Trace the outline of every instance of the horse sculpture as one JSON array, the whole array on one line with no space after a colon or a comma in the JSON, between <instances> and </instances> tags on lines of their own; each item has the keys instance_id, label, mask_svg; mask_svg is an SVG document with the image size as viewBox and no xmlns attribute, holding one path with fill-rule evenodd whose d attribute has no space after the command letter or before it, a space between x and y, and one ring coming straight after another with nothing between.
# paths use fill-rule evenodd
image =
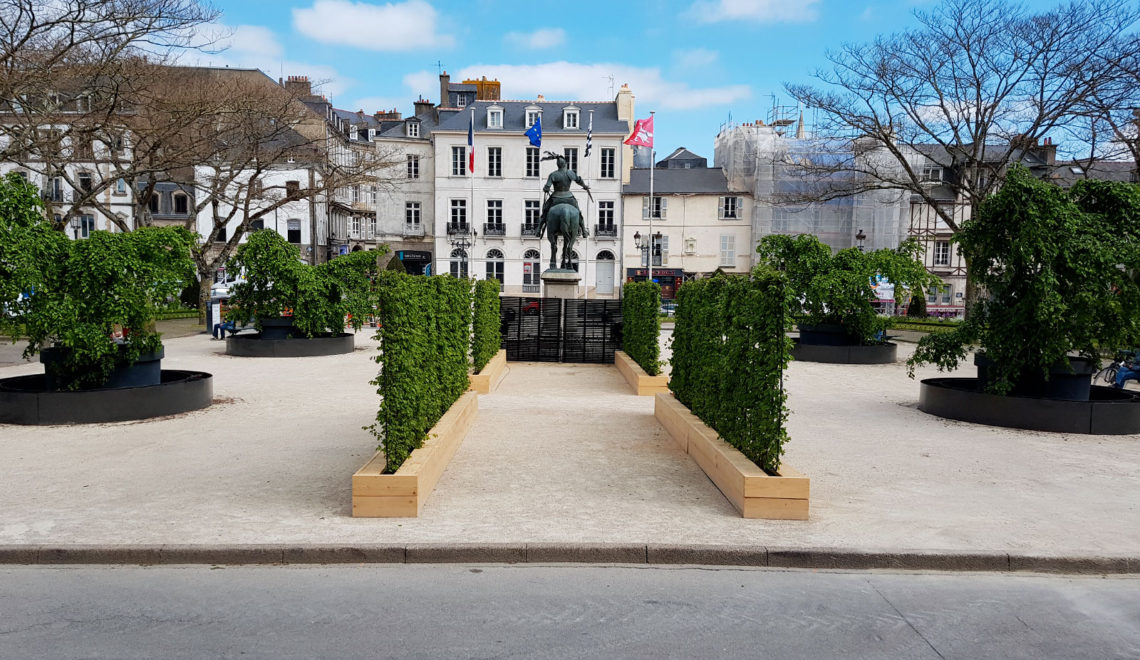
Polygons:
<instances>
[{"instance_id":1,"label":"horse sculpture","mask_svg":"<svg viewBox=\"0 0 1140 660\"><path fill-rule=\"evenodd\" d=\"M568 204L558 204L550 208L545 226L540 224L539 233L539 238L546 230L551 249L550 269L560 268L566 270L573 270L572 260L573 246L579 235L586 235L579 210ZM559 236L563 239L563 243L561 260L557 260Z\"/></svg>"}]
</instances>

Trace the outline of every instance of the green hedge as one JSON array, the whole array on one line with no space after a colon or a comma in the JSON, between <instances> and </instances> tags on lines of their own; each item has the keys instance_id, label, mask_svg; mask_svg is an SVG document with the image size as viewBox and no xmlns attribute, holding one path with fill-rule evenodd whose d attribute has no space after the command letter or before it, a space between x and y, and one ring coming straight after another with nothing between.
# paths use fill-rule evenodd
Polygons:
<instances>
[{"instance_id":1,"label":"green hedge","mask_svg":"<svg viewBox=\"0 0 1140 660\"><path fill-rule=\"evenodd\" d=\"M380 440L386 456L386 473L394 473L414 449L421 447L430 429L468 388L468 351L470 338L472 295L470 281L446 276L423 277L386 271L380 275L378 286L378 330L375 337L380 341L380 355L375 359L381 365L379 374L372 383L378 386L381 402L375 423L369 427Z\"/></svg>"},{"instance_id":2,"label":"green hedge","mask_svg":"<svg viewBox=\"0 0 1140 660\"><path fill-rule=\"evenodd\" d=\"M789 290L782 274L769 271L759 271L752 277L716 277L688 282L679 289L675 328L673 332L670 389L680 401L724 439L768 473L774 474L779 466L784 444L788 439L785 424L787 413L783 383L783 373L790 358L791 342L785 334L791 323Z\"/></svg>"},{"instance_id":3,"label":"green hedge","mask_svg":"<svg viewBox=\"0 0 1140 660\"><path fill-rule=\"evenodd\" d=\"M473 330L471 344L471 353L475 372L479 373L490 360L501 348L502 341L501 337L500 302L499 294L500 284L497 279L479 280L475 283L474 298Z\"/></svg>"},{"instance_id":4,"label":"green hedge","mask_svg":"<svg viewBox=\"0 0 1140 660\"><path fill-rule=\"evenodd\" d=\"M660 326L658 316L660 305L660 286L653 281L627 283L623 286L622 299L623 331L623 351L631 357L649 375L657 375L661 367L659 343Z\"/></svg>"}]
</instances>

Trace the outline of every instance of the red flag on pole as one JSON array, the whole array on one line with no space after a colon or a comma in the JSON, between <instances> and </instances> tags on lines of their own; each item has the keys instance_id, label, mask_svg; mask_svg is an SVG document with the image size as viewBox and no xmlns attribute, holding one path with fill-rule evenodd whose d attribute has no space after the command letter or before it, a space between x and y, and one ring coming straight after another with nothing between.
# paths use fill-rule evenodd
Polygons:
<instances>
[{"instance_id":1,"label":"red flag on pole","mask_svg":"<svg viewBox=\"0 0 1140 660\"><path fill-rule=\"evenodd\" d=\"M650 118L636 121L632 135L624 141L624 144L638 146L653 147L654 132L653 121L653 115Z\"/></svg>"}]
</instances>

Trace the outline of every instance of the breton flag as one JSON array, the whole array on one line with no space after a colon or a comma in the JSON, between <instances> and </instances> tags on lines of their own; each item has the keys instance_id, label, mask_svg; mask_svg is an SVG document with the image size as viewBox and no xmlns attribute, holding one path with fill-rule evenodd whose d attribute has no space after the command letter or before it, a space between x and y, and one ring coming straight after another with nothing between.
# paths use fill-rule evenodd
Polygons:
<instances>
[{"instance_id":1,"label":"breton flag","mask_svg":"<svg viewBox=\"0 0 1140 660\"><path fill-rule=\"evenodd\" d=\"M469 170L472 175L474 175L474 164L475 160L473 144L474 108L471 111L469 126L468 137L467 141L469 154L468 161L469 159Z\"/></svg>"},{"instance_id":2,"label":"breton flag","mask_svg":"<svg viewBox=\"0 0 1140 660\"><path fill-rule=\"evenodd\" d=\"M585 153L584 157L587 158L589 157L592 149L592 112L591 110L587 131Z\"/></svg>"},{"instance_id":3,"label":"breton flag","mask_svg":"<svg viewBox=\"0 0 1140 660\"><path fill-rule=\"evenodd\" d=\"M534 124L530 128L525 131L525 135L529 138L531 146L541 148L542 136L541 115L538 115Z\"/></svg>"},{"instance_id":4,"label":"breton flag","mask_svg":"<svg viewBox=\"0 0 1140 660\"><path fill-rule=\"evenodd\" d=\"M633 132L629 138L624 141L624 144L638 146L653 147L654 131L652 114L650 118L636 121Z\"/></svg>"}]
</instances>

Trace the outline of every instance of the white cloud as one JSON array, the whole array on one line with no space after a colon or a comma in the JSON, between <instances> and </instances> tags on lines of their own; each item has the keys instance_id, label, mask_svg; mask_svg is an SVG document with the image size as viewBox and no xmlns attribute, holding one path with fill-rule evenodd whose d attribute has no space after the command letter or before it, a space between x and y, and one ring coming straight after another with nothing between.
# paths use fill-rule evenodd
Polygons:
<instances>
[{"instance_id":1,"label":"white cloud","mask_svg":"<svg viewBox=\"0 0 1140 660\"><path fill-rule=\"evenodd\" d=\"M432 100L437 103L441 100L438 98L440 89L438 75L425 71L421 71L404 75L403 82L410 91L413 97L421 97L425 99Z\"/></svg>"},{"instance_id":2,"label":"white cloud","mask_svg":"<svg viewBox=\"0 0 1140 660\"><path fill-rule=\"evenodd\" d=\"M695 3L687 11L688 16L700 22L707 23L744 20L765 23L788 22L813 22L818 16L817 6L820 0L703 0Z\"/></svg>"},{"instance_id":3,"label":"white cloud","mask_svg":"<svg viewBox=\"0 0 1140 660\"><path fill-rule=\"evenodd\" d=\"M438 14L434 7L424 0L409 0L405 2L380 5L348 0L316 0L310 9L293 9L293 26L299 32L321 43L348 45L374 51L402 51L453 46L455 37L437 32Z\"/></svg>"},{"instance_id":4,"label":"white cloud","mask_svg":"<svg viewBox=\"0 0 1140 660\"><path fill-rule=\"evenodd\" d=\"M658 68L644 68L618 64L583 64L562 61L535 65L490 65L478 64L462 69L453 79L476 78L484 76L502 81L504 99L532 99L540 94L551 100L604 100L610 98L610 75L617 86L627 82L636 96L638 104L642 108L687 110L728 104L751 97L751 88L743 84L718 87L694 88L683 82L665 80ZM425 83L432 75L427 72L419 72L405 77L405 82L415 91L423 93L416 85Z\"/></svg>"},{"instance_id":5,"label":"white cloud","mask_svg":"<svg viewBox=\"0 0 1140 660\"><path fill-rule=\"evenodd\" d=\"M873 7L868 5L864 10L859 16L860 20L864 21L871 20L874 14Z\"/></svg>"},{"instance_id":6,"label":"white cloud","mask_svg":"<svg viewBox=\"0 0 1140 660\"><path fill-rule=\"evenodd\" d=\"M393 109L410 115L411 106L410 102L406 99L397 100L389 97L380 97L374 96L355 99L351 104L341 109L347 109L353 111L362 110L367 114L372 114L376 112L385 112ZM404 109L404 105L409 106Z\"/></svg>"},{"instance_id":7,"label":"white cloud","mask_svg":"<svg viewBox=\"0 0 1140 660\"><path fill-rule=\"evenodd\" d=\"M681 50L675 51L673 55L676 65L679 69L690 70L697 70L713 65L719 58L719 54L715 51L702 48L694 48L696 49Z\"/></svg>"},{"instance_id":8,"label":"white cloud","mask_svg":"<svg viewBox=\"0 0 1140 660\"><path fill-rule=\"evenodd\" d=\"M543 49L556 47L564 45L566 41L566 31L561 28L541 28L529 33L515 32L507 33L504 38L504 42L518 47L530 49Z\"/></svg>"}]
</instances>

